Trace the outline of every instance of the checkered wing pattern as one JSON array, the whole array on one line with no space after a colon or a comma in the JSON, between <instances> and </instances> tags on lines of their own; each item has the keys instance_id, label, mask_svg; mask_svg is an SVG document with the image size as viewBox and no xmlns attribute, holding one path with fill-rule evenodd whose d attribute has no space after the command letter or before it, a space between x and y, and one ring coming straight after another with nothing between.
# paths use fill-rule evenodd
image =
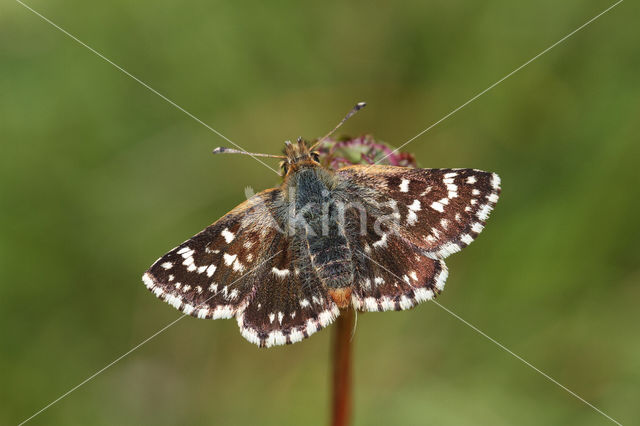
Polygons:
<instances>
[{"instance_id":1,"label":"checkered wing pattern","mask_svg":"<svg viewBox=\"0 0 640 426\"><path fill-rule=\"evenodd\" d=\"M143 276L143 282L155 295L186 314L205 319L236 318L242 334L249 341L263 347L297 342L329 325L339 313L337 306L328 298L325 290L313 272L296 255L296 242L281 231L285 228L276 220L281 216L282 193L274 188L258 194L239 206L207 228L158 259Z\"/></svg>"},{"instance_id":2,"label":"checkered wing pattern","mask_svg":"<svg viewBox=\"0 0 640 426\"><path fill-rule=\"evenodd\" d=\"M340 169L337 173L345 182L345 192L350 191L352 197L357 197L364 202L369 211L378 217L387 217L387 227L391 232L399 235L401 239L418 248L433 259L443 259L469 245L483 229L488 216L498 200L500 189L500 179L497 174L473 169L412 169L390 166L364 166L358 165Z\"/></svg>"},{"instance_id":3,"label":"checkered wing pattern","mask_svg":"<svg viewBox=\"0 0 640 426\"><path fill-rule=\"evenodd\" d=\"M470 244L482 230L489 213L498 199L500 180L496 174L470 169L411 169L389 166L351 166L338 171L347 204L363 206L367 213L365 227L356 210L346 212L346 225L351 237L350 247L357 247L354 253L355 280L352 295L352 304L357 309L368 311L379 311L408 309L423 301L431 299L443 290L448 273L444 258Z\"/></svg>"},{"instance_id":4,"label":"checkered wing pattern","mask_svg":"<svg viewBox=\"0 0 640 426\"><path fill-rule=\"evenodd\" d=\"M155 295L186 314L200 318L215 319L233 317L247 306L253 289L257 283L257 278L267 267L271 253L268 245L263 244L266 235L273 232L275 212L278 202L282 196L279 190L273 189L258 194L248 200L193 237L178 246L157 260L143 276L143 282Z\"/></svg>"},{"instance_id":5,"label":"checkered wing pattern","mask_svg":"<svg viewBox=\"0 0 640 426\"><path fill-rule=\"evenodd\" d=\"M237 316L239 326L244 337L250 341L263 347L294 343L304 339L332 323L339 314L339 310L335 303L328 297L326 289L304 259L309 259L299 252L306 249L306 244L297 244L297 237L290 238L278 233L275 237L273 252L277 253L262 279L261 284L257 285L246 309Z\"/></svg>"}]
</instances>

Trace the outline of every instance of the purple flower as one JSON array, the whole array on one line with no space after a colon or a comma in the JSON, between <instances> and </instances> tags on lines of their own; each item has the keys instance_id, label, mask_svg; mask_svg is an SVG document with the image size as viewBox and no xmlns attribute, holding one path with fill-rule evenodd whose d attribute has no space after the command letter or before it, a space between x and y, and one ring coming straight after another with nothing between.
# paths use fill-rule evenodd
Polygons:
<instances>
[{"instance_id":1,"label":"purple flower","mask_svg":"<svg viewBox=\"0 0 640 426\"><path fill-rule=\"evenodd\" d=\"M394 152L393 148L382 142L374 140L372 136L368 135L363 135L354 139L349 138L338 140L328 139L318 150L321 156L321 163L325 166L334 169L356 164L376 164L398 166L415 168L417 165L413 155L406 152Z\"/></svg>"}]
</instances>

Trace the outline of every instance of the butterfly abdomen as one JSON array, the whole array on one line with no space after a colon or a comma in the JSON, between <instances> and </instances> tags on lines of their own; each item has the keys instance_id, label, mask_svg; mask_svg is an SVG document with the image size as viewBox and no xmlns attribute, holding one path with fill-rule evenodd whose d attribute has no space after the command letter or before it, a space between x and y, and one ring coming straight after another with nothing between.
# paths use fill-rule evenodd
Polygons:
<instances>
[{"instance_id":1,"label":"butterfly abdomen","mask_svg":"<svg viewBox=\"0 0 640 426\"><path fill-rule=\"evenodd\" d=\"M309 261L318 278L328 288L342 288L351 286L353 278L352 254L348 244L339 208L334 199L331 192L331 174L324 170L315 168L299 171L295 179L296 203L296 231L301 233L300 237L305 241L308 248Z\"/></svg>"}]
</instances>

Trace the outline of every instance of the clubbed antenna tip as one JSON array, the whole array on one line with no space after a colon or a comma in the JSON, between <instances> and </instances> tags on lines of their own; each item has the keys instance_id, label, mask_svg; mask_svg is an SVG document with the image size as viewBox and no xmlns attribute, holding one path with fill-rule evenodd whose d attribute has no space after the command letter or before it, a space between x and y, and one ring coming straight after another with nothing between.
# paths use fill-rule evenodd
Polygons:
<instances>
[{"instance_id":1,"label":"clubbed antenna tip","mask_svg":"<svg viewBox=\"0 0 640 426\"><path fill-rule=\"evenodd\" d=\"M366 102L358 102L349 112L338 124L333 130L323 137L316 142L310 149L311 150L315 149L319 145L323 142L339 129L344 123L346 121L351 117L357 112L366 106Z\"/></svg>"},{"instance_id":2,"label":"clubbed antenna tip","mask_svg":"<svg viewBox=\"0 0 640 426\"><path fill-rule=\"evenodd\" d=\"M245 151L231 148L223 147L218 147L213 150L213 154L227 153L228 154L239 154L248 155L254 157L263 157L272 158L285 159L285 156L257 153L252 153Z\"/></svg>"}]
</instances>

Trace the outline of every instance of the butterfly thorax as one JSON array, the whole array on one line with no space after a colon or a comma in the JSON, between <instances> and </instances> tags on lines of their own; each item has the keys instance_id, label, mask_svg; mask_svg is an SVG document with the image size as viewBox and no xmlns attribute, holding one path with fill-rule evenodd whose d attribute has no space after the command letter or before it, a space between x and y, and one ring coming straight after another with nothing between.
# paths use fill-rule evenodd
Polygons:
<instances>
[{"instance_id":1,"label":"butterfly thorax","mask_svg":"<svg viewBox=\"0 0 640 426\"><path fill-rule=\"evenodd\" d=\"M312 158L296 164L294 169L289 170L282 188L286 195L290 210L288 215L289 231L301 257L300 269L310 269L329 291L349 287L353 284L353 270L352 253L347 241L340 201L334 192L336 181L334 173L318 164Z\"/></svg>"}]
</instances>

